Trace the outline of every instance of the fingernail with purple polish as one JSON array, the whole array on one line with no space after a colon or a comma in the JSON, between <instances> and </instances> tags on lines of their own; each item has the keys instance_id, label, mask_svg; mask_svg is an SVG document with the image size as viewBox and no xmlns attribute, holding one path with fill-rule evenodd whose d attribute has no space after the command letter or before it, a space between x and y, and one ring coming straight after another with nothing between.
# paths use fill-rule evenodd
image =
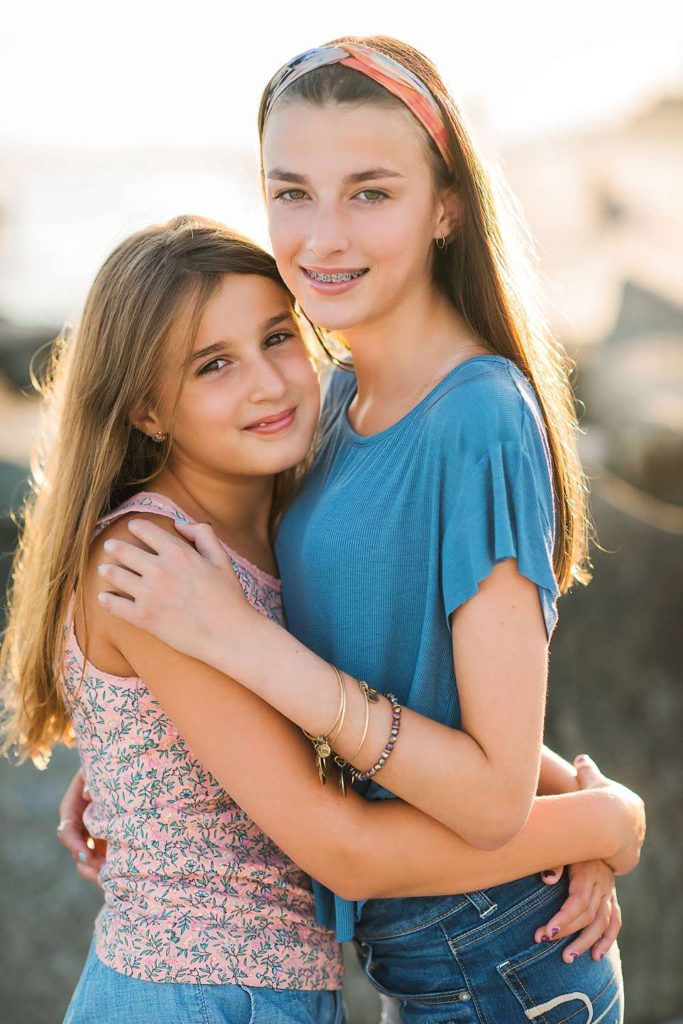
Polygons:
<instances>
[{"instance_id":1,"label":"fingernail with purple polish","mask_svg":"<svg viewBox=\"0 0 683 1024\"><path fill-rule=\"evenodd\" d=\"M550 938L548 934L543 934L540 941L542 942L546 942L550 941Z\"/></svg>"},{"instance_id":2,"label":"fingernail with purple polish","mask_svg":"<svg viewBox=\"0 0 683 1024\"><path fill-rule=\"evenodd\" d=\"M578 955L577 951L573 951L569 953L570 961L570 962L574 962Z\"/></svg>"},{"instance_id":3,"label":"fingernail with purple polish","mask_svg":"<svg viewBox=\"0 0 683 1024\"><path fill-rule=\"evenodd\" d=\"M551 930L551 937L552 937L556 936L559 932L559 928L555 927Z\"/></svg>"}]
</instances>

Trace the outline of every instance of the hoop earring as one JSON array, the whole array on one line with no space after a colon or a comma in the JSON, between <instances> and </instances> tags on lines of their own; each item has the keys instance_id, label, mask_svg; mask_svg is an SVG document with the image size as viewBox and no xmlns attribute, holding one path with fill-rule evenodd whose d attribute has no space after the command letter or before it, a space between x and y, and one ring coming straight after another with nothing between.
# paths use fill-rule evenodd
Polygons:
<instances>
[{"instance_id":1,"label":"hoop earring","mask_svg":"<svg viewBox=\"0 0 683 1024\"><path fill-rule=\"evenodd\" d=\"M448 246L448 242L445 236L441 236L435 239L437 248L441 251L445 251Z\"/></svg>"},{"instance_id":2,"label":"hoop earring","mask_svg":"<svg viewBox=\"0 0 683 1024\"><path fill-rule=\"evenodd\" d=\"M156 431L152 436L152 438L155 442L160 443L166 440L168 436L168 434L162 431Z\"/></svg>"}]
</instances>

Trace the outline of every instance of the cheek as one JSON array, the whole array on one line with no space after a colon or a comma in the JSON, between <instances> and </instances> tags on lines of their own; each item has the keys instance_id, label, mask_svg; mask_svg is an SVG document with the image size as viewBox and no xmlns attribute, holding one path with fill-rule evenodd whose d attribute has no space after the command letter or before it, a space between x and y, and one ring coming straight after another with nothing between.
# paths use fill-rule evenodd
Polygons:
<instances>
[{"instance_id":1,"label":"cheek","mask_svg":"<svg viewBox=\"0 0 683 1024\"><path fill-rule=\"evenodd\" d=\"M269 234L272 248L276 261L286 264L293 254L300 247L300 237L302 232L301 223L301 218L295 219L290 212L274 207L267 207Z\"/></svg>"},{"instance_id":2,"label":"cheek","mask_svg":"<svg viewBox=\"0 0 683 1024\"><path fill-rule=\"evenodd\" d=\"M292 356L284 370L285 377L290 385L296 387L300 400L307 408L317 412L320 401L320 392L319 381L302 343L301 351Z\"/></svg>"},{"instance_id":3,"label":"cheek","mask_svg":"<svg viewBox=\"0 0 683 1024\"><path fill-rule=\"evenodd\" d=\"M380 245L387 255L401 262L414 258L421 259L431 243L432 218L430 210L419 210L411 209L410 213L394 211L380 223L376 224L373 234L376 245Z\"/></svg>"},{"instance_id":4,"label":"cheek","mask_svg":"<svg viewBox=\"0 0 683 1024\"><path fill-rule=\"evenodd\" d=\"M178 440L182 443L183 436L188 439L204 439L216 431L226 429L236 424L236 404L228 389L220 386L220 382L217 380L208 387L204 387L193 396L193 400L181 404L176 423L176 433Z\"/></svg>"}]
</instances>

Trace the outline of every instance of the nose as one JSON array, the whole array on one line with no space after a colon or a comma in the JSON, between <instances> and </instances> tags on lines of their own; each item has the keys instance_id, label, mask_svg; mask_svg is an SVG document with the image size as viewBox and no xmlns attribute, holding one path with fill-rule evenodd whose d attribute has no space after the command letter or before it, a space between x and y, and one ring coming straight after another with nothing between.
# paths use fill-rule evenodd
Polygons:
<instances>
[{"instance_id":1,"label":"nose","mask_svg":"<svg viewBox=\"0 0 683 1024\"><path fill-rule=\"evenodd\" d=\"M267 350L251 361L248 368L249 376L249 396L252 402L275 402L280 400L287 394L287 382L280 366L273 359L269 358Z\"/></svg>"},{"instance_id":2,"label":"nose","mask_svg":"<svg viewBox=\"0 0 683 1024\"><path fill-rule=\"evenodd\" d=\"M324 258L347 251L349 247L349 239L347 227L342 212L336 204L320 202L312 205L308 228L307 243L307 249L314 256Z\"/></svg>"}]
</instances>

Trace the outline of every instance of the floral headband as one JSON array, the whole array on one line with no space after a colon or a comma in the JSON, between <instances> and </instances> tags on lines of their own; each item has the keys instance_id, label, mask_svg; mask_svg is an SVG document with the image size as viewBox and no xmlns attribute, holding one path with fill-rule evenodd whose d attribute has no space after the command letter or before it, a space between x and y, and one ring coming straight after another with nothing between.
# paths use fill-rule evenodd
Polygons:
<instances>
[{"instance_id":1,"label":"floral headband","mask_svg":"<svg viewBox=\"0 0 683 1024\"><path fill-rule=\"evenodd\" d=\"M299 55L278 71L271 81L264 109L264 123L277 100L292 83L306 74L320 67L338 63L360 72L375 81L401 100L421 123L437 146L451 173L454 169L448 132L440 109L433 95L421 79L394 59L375 49L357 43L345 43L340 45L332 44L309 50Z\"/></svg>"}]
</instances>

